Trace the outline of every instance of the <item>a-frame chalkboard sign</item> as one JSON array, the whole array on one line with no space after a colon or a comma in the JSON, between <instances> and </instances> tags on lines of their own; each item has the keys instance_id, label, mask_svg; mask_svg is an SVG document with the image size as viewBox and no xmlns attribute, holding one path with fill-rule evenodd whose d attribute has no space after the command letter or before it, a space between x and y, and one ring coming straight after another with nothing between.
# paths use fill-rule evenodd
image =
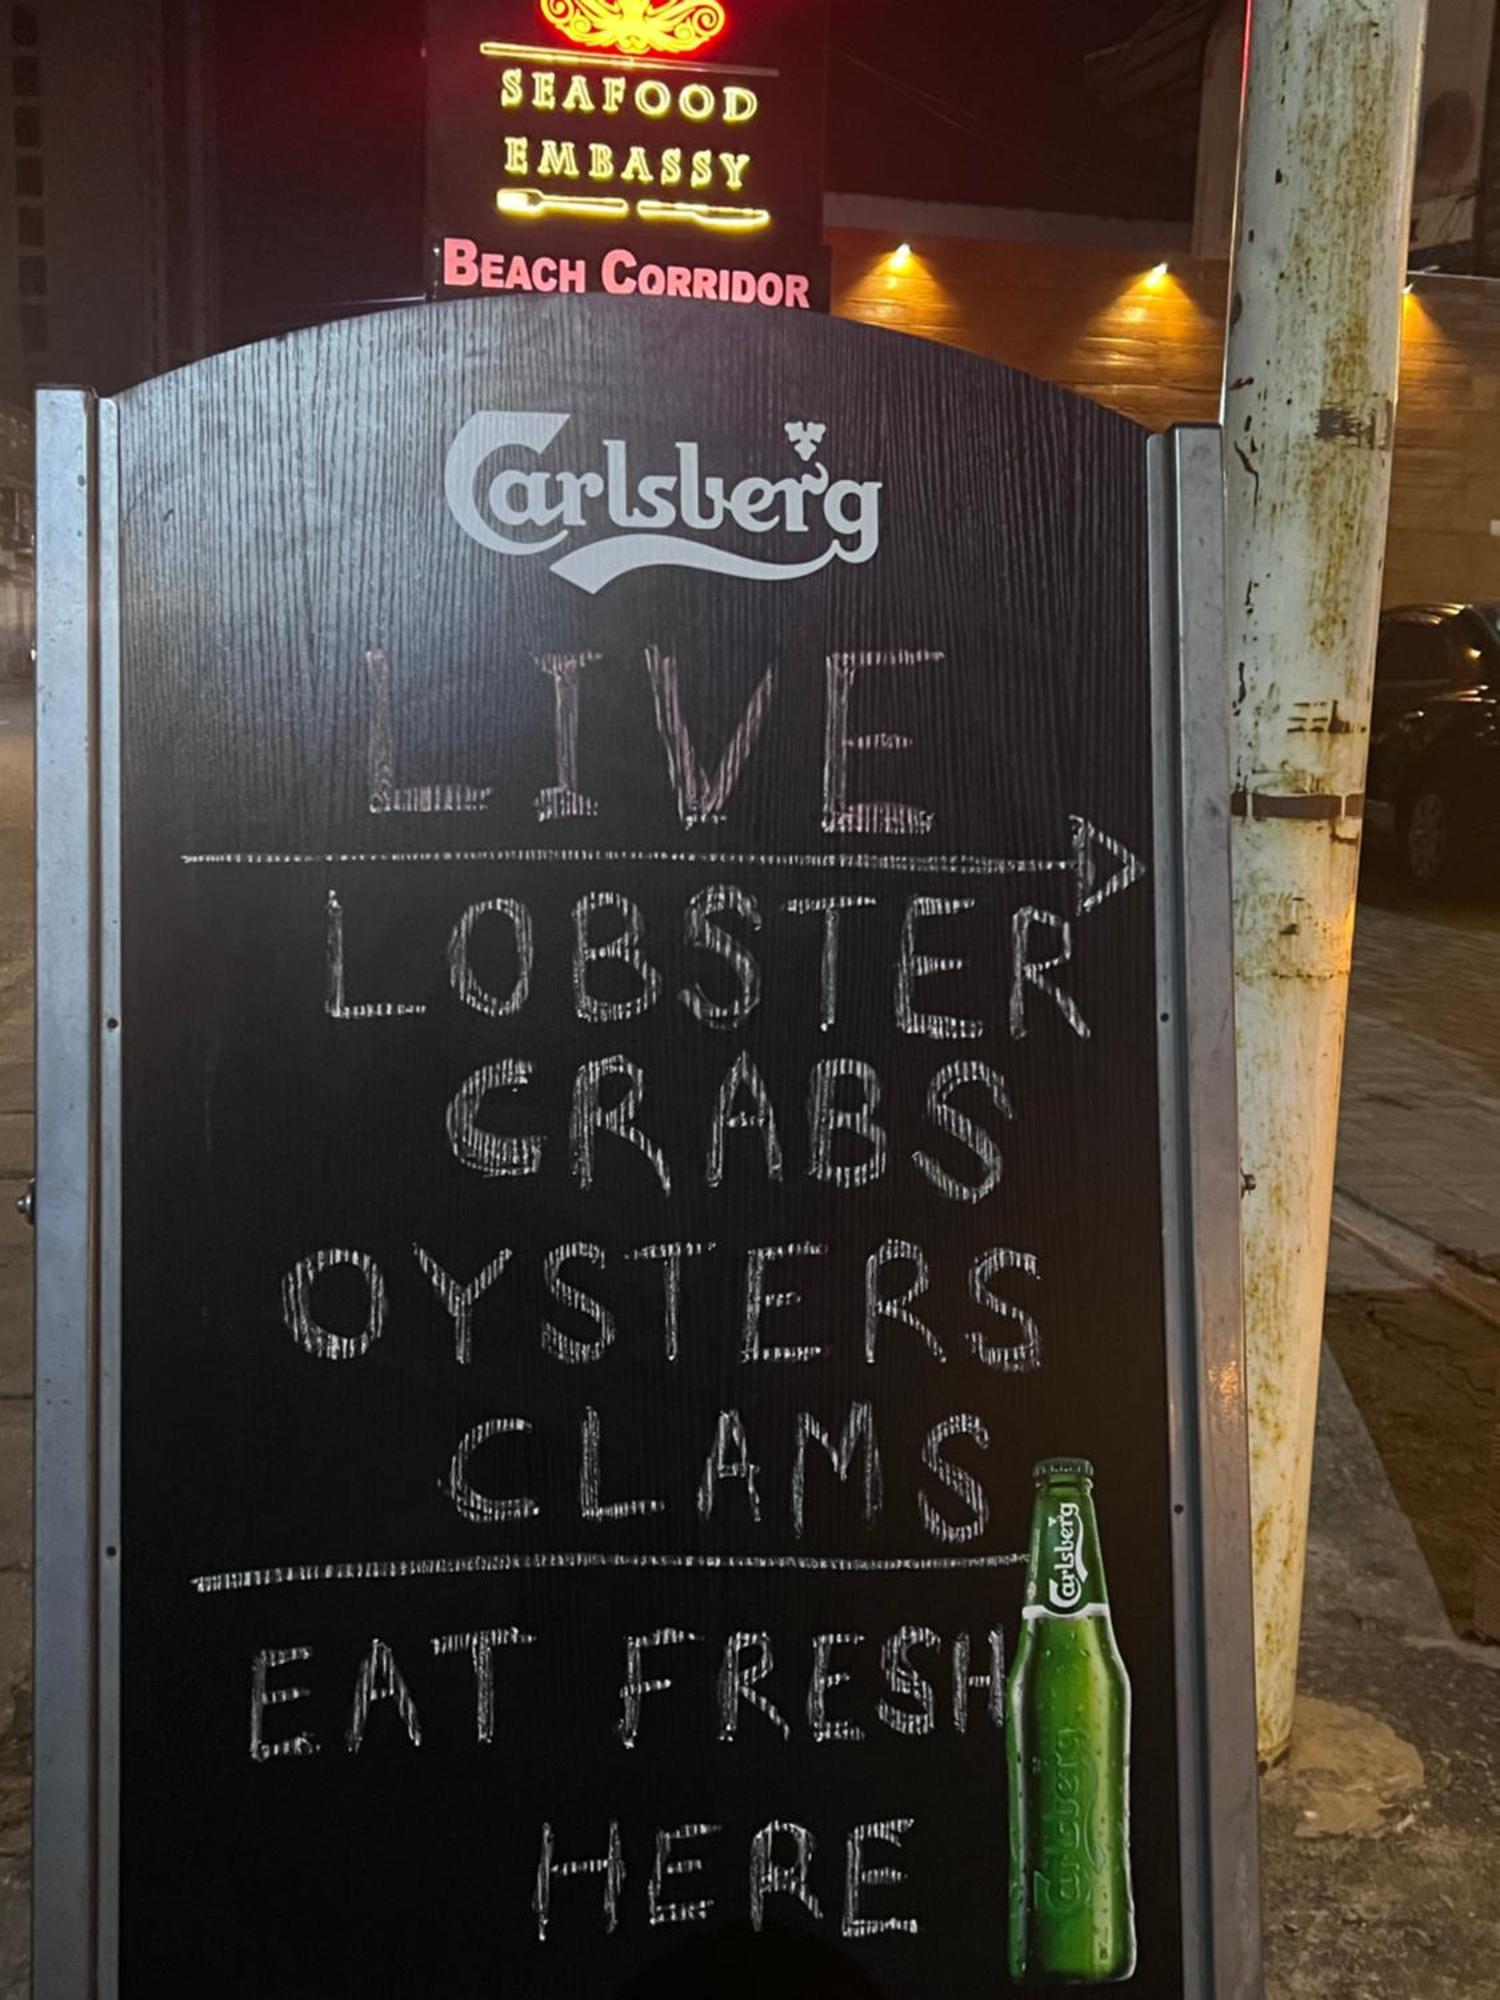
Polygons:
<instances>
[{"instance_id":1,"label":"a-frame chalkboard sign","mask_svg":"<svg viewBox=\"0 0 1500 2000\"><path fill-rule=\"evenodd\" d=\"M489 299L328 326L210 360L105 402L57 390L41 399L37 1994L394 2000L758 1994L927 2000L1123 1978L1152 1999L1247 2000L1259 1990L1229 956L1217 433L1146 434L1083 399L959 353L831 320L637 301ZM1048 1492L1028 1567L1034 1462L1062 1455Z\"/></svg>"}]
</instances>

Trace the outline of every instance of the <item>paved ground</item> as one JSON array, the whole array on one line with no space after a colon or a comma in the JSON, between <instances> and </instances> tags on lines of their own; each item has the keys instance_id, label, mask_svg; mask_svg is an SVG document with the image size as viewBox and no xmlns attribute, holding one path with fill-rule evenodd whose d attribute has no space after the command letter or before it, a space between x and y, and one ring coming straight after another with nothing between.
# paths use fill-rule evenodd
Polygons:
<instances>
[{"instance_id":1,"label":"paved ground","mask_svg":"<svg viewBox=\"0 0 1500 2000\"><path fill-rule=\"evenodd\" d=\"M1333 1248L1301 1669L1303 1694L1291 1761L1263 1784L1263 1822L1268 2000L1495 2000L1500 1959L1500 1649L1468 1642L1475 1512L1489 1472L1500 1329L1455 1300L1500 1298L1500 909L1415 906L1376 876L1361 910L1338 1176L1343 1227ZM27 1753L29 1710L30 1239L13 1206L31 1159L30 869L30 712L23 698L0 686L0 2000L21 2000L27 1989Z\"/></svg>"},{"instance_id":2,"label":"paved ground","mask_svg":"<svg viewBox=\"0 0 1500 2000\"><path fill-rule=\"evenodd\" d=\"M1500 1275L1500 902L1484 905L1423 902L1375 871L1367 871L1358 924L1337 1174L1338 1186L1350 1199L1427 1237L1482 1271Z\"/></svg>"},{"instance_id":3,"label":"paved ground","mask_svg":"<svg viewBox=\"0 0 1500 2000\"><path fill-rule=\"evenodd\" d=\"M1433 1299L1430 1293L1399 1288L1387 1277L1383 1287L1331 1296L1325 1333L1378 1449L1384 1470L1407 1517L1456 1635L1470 1635L1475 1597L1475 1532L1492 1476L1497 1373L1500 1369L1500 1331L1468 1312Z\"/></svg>"},{"instance_id":4,"label":"paved ground","mask_svg":"<svg viewBox=\"0 0 1500 2000\"><path fill-rule=\"evenodd\" d=\"M1318 1440L1297 1721L1291 1762L1265 1779L1262 1792L1262 1865L1268 2000L1493 2000L1500 1983L1500 1652L1456 1638L1426 1563L1337 1365L1348 1299L1331 1300ZM1429 1319L1464 1318L1459 1308L1428 1299ZM1411 1311L1408 1295L1396 1294L1397 1309Z\"/></svg>"},{"instance_id":5,"label":"paved ground","mask_svg":"<svg viewBox=\"0 0 1500 2000\"><path fill-rule=\"evenodd\" d=\"M1328 1330L1400 1499L1412 1520L1456 1630L1468 1631L1473 1613L1476 1528L1495 1468L1497 1364L1500 1360L1500 902L1434 903L1415 898L1379 871L1367 870L1359 916L1336 1179L1339 1191L1330 1287L1338 1304ZM1473 1310L1453 1315L1429 1312L1422 1275Z\"/></svg>"},{"instance_id":6,"label":"paved ground","mask_svg":"<svg viewBox=\"0 0 1500 2000\"><path fill-rule=\"evenodd\" d=\"M1290 1764L1263 1782L1263 1855L1269 2000L1494 2000L1500 1976L1500 1647L1472 1643L1476 1527L1491 1476L1500 1352L1500 905L1424 904L1372 869L1364 885L1357 932L1337 1170L1339 1224L1332 1246L1296 1734Z\"/></svg>"}]
</instances>

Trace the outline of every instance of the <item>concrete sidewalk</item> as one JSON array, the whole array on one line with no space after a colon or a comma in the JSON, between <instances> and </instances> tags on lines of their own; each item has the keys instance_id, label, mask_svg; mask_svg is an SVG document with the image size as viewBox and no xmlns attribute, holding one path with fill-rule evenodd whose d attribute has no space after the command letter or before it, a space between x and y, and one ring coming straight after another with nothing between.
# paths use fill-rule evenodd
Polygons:
<instances>
[{"instance_id":1,"label":"concrete sidewalk","mask_svg":"<svg viewBox=\"0 0 1500 2000\"><path fill-rule=\"evenodd\" d=\"M1435 1246L1478 1274L1500 1278L1500 909L1420 903L1375 875L1367 885L1359 912L1346 1051L1336 1183L1347 1204L1366 1213L1350 1216L1367 1241L1378 1241L1381 1218Z\"/></svg>"},{"instance_id":2,"label":"concrete sidewalk","mask_svg":"<svg viewBox=\"0 0 1500 2000\"><path fill-rule=\"evenodd\" d=\"M1345 1065L1296 1728L1290 1760L1264 1780L1262 1825L1268 2000L1493 2000L1500 1984L1500 1649L1470 1640L1477 1526L1490 1479L1500 1338L1500 910L1419 903L1376 874L1366 880L1359 913Z\"/></svg>"},{"instance_id":3,"label":"concrete sidewalk","mask_svg":"<svg viewBox=\"0 0 1500 2000\"><path fill-rule=\"evenodd\" d=\"M1424 902L1377 872L1363 886L1352 987L1334 1213L1339 1271L1356 1249L1370 1251L1386 1268L1383 1275L1366 1260L1352 1283L1376 1293L1417 1282L1464 1306L1489 1332L1445 1343L1434 1372L1411 1366L1421 1338L1394 1341L1375 1315L1366 1317L1364 1353L1349 1355L1352 1387L1429 1557L1456 1628L1500 1638L1500 1416L1495 1399L1500 1362L1500 902ZM1448 1494L1435 1483L1441 1458ZM1426 1436L1433 1449L1414 1448Z\"/></svg>"},{"instance_id":4,"label":"concrete sidewalk","mask_svg":"<svg viewBox=\"0 0 1500 2000\"><path fill-rule=\"evenodd\" d=\"M1268 2000L1492 2000L1500 1986L1500 1651L1456 1639L1429 1568L1336 1361L1336 1318L1351 1307L1332 1301L1321 1395L1296 1726L1291 1757L1262 1782L1263 1894ZM1384 1310L1414 1311L1430 1333L1433 1314L1466 1317L1440 1299L1386 1295Z\"/></svg>"}]
</instances>

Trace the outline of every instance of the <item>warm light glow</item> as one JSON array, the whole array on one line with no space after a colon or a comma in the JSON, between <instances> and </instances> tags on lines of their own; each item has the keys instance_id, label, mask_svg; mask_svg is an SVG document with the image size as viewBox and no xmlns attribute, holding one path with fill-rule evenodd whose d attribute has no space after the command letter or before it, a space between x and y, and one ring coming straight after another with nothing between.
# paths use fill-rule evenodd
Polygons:
<instances>
[{"instance_id":1,"label":"warm light glow","mask_svg":"<svg viewBox=\"0 0 1500 2000\"><path fill-rule=\"evenodd\" d=\"M1221 340L1222 334L1217 324L1206 319L1192 291L1185 285L1179 271L1163 261L1157 266L1144 269L1132 264L1122 278L1119 293L1089 318L1088 327L1094 337L1109 340L1123 333L1132 336L1137 329L1149 329L1153 339Z\"/></svg>"},{"instance_id":2,"label":"warm light glow","mask_svg":"<svg viewBox=\"0 0 1500 2000\"><path fill-rule=\"evenodd\" d=\"M603 219L618 219L629 217L630 203L621 197L594 197L548 193L536 188L502 188L496 191L495 204L499 212L512 217L533 218L549 215L580 216Z\"/></svg>"},{"instance_id":3,"label":"warm light glow","mask_svg":"<svg viewBox=\"0 0 1500 2000\"><path fill-rule=\"evenodd\" d=\"M908 242L895 247L873 251L862 277L886 309L893 307L903 316L942 315L952 311L952 301L939 273L944 262L939 251L920 252ZM929 260L935 254L938 259L938 271Z\"/></svg>"},{"instance_id":4,"label":"warm light glow","mask_svg":"<svg viewBox=\"0 0 1500 2000\"><path fill-rule=\"evenodd\" d=\"M745 233L764 228L771 220L770 211L758 208L736 208L686 202L666 201L643 198L636 203L636 214L641 220L687 223L714 230Z\"/></svg>"},{"instance_id":5,"label":"warm light glow","mask_svg":"<svg viewBox=\"0 0 1500 2000\"><path fill-rule=\"evenodd\" d=\"M541 0L541 17L569 41L584 48L616 50L627 55L677 56L693 52L720 36L729 18L721 0Z\"/></svg>"},{"instance_id":6,"label":"warm light glow","mask_svg":"<svg viewBox=\"0 0 1500 2000\"><path fill-rule=\"evenodd\" d=\"M1407 379L1408 370L1413 381L1445 351L1440 327L1429 309L1435 302L1432 289L1417 290L1411 281L1403 289L1399 322L1403 382Z\"/></svg>"}]
</instances>

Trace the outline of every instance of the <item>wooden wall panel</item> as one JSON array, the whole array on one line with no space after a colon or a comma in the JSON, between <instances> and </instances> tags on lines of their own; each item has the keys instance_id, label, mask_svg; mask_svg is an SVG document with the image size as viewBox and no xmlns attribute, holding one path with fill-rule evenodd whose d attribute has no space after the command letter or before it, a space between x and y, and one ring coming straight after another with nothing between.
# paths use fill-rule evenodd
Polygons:
<instances>
[{"instance_id":1,"label":"wooden wall panel","mask_svg":"<svg viewBox=\"0 0 1500 2000\"><path fill-rule=\"evenodd\" d=\"M890 240L869 231L833 230L833 307L840 314L965 348L1045 377L1153 427L1217 415L1227 267L1220 262L1173 257L1168 275L1153 281L1142 252L950 238L917 244L903 269L892 268ZM1404 305L1404 348L1384 592L1388 604L1427 598L1500 598L1500 492L1500 281L1433 277L1420 279Z\"/></svg>"}]
</instances>

